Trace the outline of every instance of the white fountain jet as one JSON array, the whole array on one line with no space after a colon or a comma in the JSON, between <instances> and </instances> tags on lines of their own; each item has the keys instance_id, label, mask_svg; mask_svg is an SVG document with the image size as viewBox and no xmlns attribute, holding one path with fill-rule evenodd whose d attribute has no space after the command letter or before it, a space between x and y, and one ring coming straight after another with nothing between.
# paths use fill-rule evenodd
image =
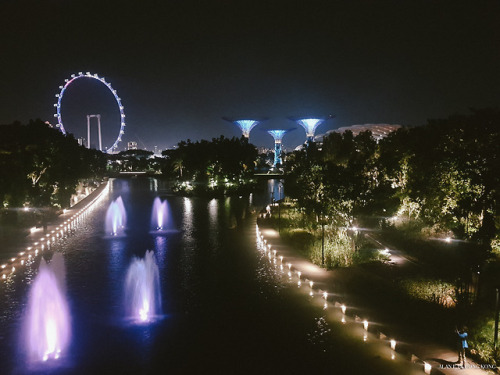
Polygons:
<instances>
[{"instance_id":1,"label":"white fountain jet","mask_svg":"<svg viewBox=\"0 0 500 375\"><path fill-rule=\"evenodd\" d=\"M127 216L126 213L122 198L120 196L110 204L106 214L105 226L105 230L107 235L116 236L123 235L126 227Z\"/></svg>"},{"instance_id":2,"label":"white fountain jet","mask_svg":"<svg viewBox=\"0 0 500 375\"><path fill-rule=\"evenodd\" d=\"M34 280L30 290L24 328L24 331L29 362L38 362L58 359L69 345L71 333L71 329L69 309L65 294L65 274L63 256L60 254L54 254L52 261L49 265L42 258L38 274Z\"/></svg>"},{"instance_id":3,"label":"white fountain jet","mask_svg":"<svg viewBox=\"0 0 500 375\"><path fill-rule=\"evenodd\" d=\"M156 263L153 251L147 251L143 259L135 258L132 260L127 273L125 283L125 305L127 316L135 323L145 323L150 322L161 316L162 312L161 303L161 297L159 275L159 270Z\"/></svg>"},{"instance_id":4,"label":"white fountain jet","mask_svg":"<svg viewBox=\"0 0 500 375\"><path fill-rule=\"evenodd\" d=\"M163 231L167 228L168 212L167 202L166 200L162 202L160 198L156 197L153 204L151 223L153 230L158 231Z\"/></svg>"}]
</instances>

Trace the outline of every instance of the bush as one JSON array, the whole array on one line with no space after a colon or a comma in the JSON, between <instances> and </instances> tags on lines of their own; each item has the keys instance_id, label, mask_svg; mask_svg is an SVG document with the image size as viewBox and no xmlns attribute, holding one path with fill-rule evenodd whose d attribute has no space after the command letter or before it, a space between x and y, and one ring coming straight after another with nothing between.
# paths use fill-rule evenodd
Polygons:
<instances>
[{"instance_id":1,"label":"bush","mask_svg":"<svg viewBox=\"0 0 500 375\"><path fill-rule=\"evenodd\" d=\"M438 304L447 307L451 307L455 306L456 296L455 286L453 284L439 280L419 278L413 279L402 280L400 283L400 287L412 298Z\"/></svg>"},{"instance_id":2,"label":"bush","mask_svg":"<svg viewBox=\"0 0 500 375\"><path fill-rule=\"evenodd\" d=\"M311 233L304 229L293 229L289 230L282 231L282 236L285 242L291 245L302 253L307 254L312 246L313 247L315 241L314 237Z\"/></svg>"},{"instance_id":3,"label":"bush","mask_svg":"<svg viewBox=\"0 0 500 375\"><path fill-rule=\"evenodd\" d=\"M498 353L496 356L493 348L494 342L494 327L495 323L493 318L488 320L484 315L477 318L470 324L469 337L469 342L471 349L471 354L479 358L480 362L490 364L495 364L499 363ZM493 317L495 313L491 312L489 315Z\"/></svg>"}]
</instances>

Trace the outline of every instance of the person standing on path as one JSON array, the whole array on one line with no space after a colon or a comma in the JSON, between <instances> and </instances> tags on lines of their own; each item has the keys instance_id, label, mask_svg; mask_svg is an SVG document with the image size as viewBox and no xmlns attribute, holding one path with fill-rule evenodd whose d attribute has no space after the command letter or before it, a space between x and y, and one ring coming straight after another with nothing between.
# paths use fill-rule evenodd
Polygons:
<instances>
[{"instance_id":1,"label":"person standing on path","mask_svg":"<svg viewBox=\"0 0 500 375\"><path fill-rule=\"evenodd\" d=\"M465 367L466 361L465 351L468 349L467 337L468 337L467 331L467 327L463 326L460 331L457 328L456 330L459 340L459 349L458 362L459 364L462 360L463 367Z\"/></svg>"}]
</instances>

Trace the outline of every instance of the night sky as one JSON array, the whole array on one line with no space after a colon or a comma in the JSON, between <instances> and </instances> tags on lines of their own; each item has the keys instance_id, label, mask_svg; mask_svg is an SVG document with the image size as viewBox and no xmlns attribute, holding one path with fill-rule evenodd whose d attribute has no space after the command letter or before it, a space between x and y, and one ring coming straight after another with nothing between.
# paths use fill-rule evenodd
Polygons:
<instances>
[{"instance_id":1,"label":"night sky","mask_svg":"<svg viewBox=\"0 0 500 375\"><path fill-rule=\"evenodd\" d=\"M468 108L500 107L500 1L415 1L407 0L385 1L364 0L328 1L185 1L153 1L1 0L0 5L0 65L2 76L0 87L0 124L39 118L56 123L53 113L59 86L73 73L88 71L106 77L117 91L125 107L127 126L123 141L135 140L142 147L169 147L184 139L210 139L222 134L228 137L241 135L237 127L222 120L223 116L244 118L269 117L268 121L252 131L251 141L258 146L272 146L273 138L258 128L295 128L288 116L316 117L334 114L336 118L319 127L318 133L343 126L368 123L423 125L428 119L468 112ZM77 80L66 92L63 102L63 119L66 129L79 137L86 133L86 114L101 113L106 146L112 144L119 130L119 114L111 93L96 81ZM284 145L289 148L305 141L305 132L301 129L285 136Z\"/></svg>"}]
</instances>

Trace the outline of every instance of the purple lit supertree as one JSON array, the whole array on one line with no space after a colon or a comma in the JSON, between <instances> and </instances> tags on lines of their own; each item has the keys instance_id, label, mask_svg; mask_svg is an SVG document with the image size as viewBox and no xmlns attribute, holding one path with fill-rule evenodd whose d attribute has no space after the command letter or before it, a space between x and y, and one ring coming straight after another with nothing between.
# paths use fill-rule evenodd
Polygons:
<instances>
[{"instance_id":1,"label":"purple lit supertree","mask_svg":"<svg viewBox=\"0 0 500 375\"><path fill-rule=\"evenodd\" d=\"M240 128L244 137L249 138L251 130L256 126L263 121L265 120L263 119L259 120L251 119L233 119L225 117L223 117L223 119L236 125Z\"/></svg>"},{"instance_id":2,"label":"purple lit supertree","mask_svg":"<svg viewBox=\"0 0 500 375\"><path fill-rule=\"evenodd\" d=\"M311 118L299 118L289 117L289 119L295 122L303 127L306 132L307 140L307 142L311 142L314 141L314 137L317 127L327 120L335 117L332 115L328 115L327 117Z\"/></svg>"},{"instance_id":3,"label":"purple lit supertree","mask_svg":"<svg viewBox=\"0 0 500 375\"><path fill-rule=\"evenodd\" d=\"M282 160L281 156L282 150L282 140L285 134L293 130L295 130L295 128L291 128L293 129L271 129L267 130L268 133L272 136L273 136L275 143L275 152L274 159L273 168L276 168L277 164L282 164Z\"/></svg>"}]
</instances>

